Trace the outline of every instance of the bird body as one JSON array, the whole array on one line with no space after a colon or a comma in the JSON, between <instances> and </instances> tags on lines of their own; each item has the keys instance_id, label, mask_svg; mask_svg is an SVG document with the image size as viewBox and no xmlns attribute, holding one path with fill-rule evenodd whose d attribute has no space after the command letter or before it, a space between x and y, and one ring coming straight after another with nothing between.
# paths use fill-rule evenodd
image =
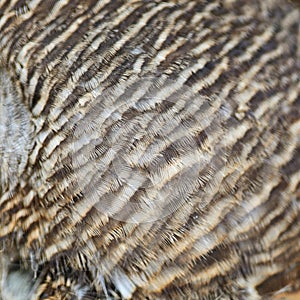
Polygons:
<instances>
[{"instance_id":1,"label":"bird body","mask_svg":"<svg viewBox=\"0 0 300 300\"><path fill-rule=\"evenodd\" d=\"M279 291L296 289L300 276L300 101L300 10L290 2L281 0L237 1L233 0L217 1L126 1L96 0L80 1L0 0L0 238L2 245L2 261L0 266L2 299L267 299Z\"/></svg>"}]
</instances>

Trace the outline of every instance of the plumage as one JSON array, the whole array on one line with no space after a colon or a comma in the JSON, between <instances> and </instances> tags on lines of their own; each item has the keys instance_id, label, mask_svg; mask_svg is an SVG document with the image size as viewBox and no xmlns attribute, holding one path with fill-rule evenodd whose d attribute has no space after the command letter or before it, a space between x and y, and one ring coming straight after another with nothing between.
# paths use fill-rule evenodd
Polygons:
<instances>
[{"instance_id":1,"label":"plumage","mask_svg":"<svg viewBox=\"0 0 300 300\"><path fill-rule=\"evenodd\" d=\"M11 299L271 299L279 291L291 291L299 287L300 269L300 167L300 9L294 3L282 0L169 1L53 0L0 0L0 238L2 245L0 272L2 299Z\"/></svg>"}]
</instances>

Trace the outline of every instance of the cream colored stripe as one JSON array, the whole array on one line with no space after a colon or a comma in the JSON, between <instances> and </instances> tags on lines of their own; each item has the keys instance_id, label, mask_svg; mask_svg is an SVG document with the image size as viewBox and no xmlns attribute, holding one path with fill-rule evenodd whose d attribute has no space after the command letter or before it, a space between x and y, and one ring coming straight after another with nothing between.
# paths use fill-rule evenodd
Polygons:
<instances>
[{"instance_id":1,"label":"cream colored stripe","mask_svg":"<svg viewBox=\"0 0 300 300\"><path fill-rule=\"evenodd\" d=\"M251 60L251 59L257 51L260 48L264 45L269 42L269 41L272 37L274 33L272 27L267 27L267 28L261 35L255 36L254 36L252 45L251 46L247 48L247 52L246 50L243 55L238 57L239 62L243 63L244 62Z\"/></svg>"},{"instance_id":2,"label":"cream colored stripe","mask_svg":"<svg viewBox=\"0 0 300 300\"><path fill-rule=\"evenodd\" d=\"M90 60L86 60L82 66L76 70L74 75L67 81L66 86L63 91L56 96L59 100L63 95L62 101L57 103L57 107L58 105L63 103L66 99L72 92L77 85L80 78L93 64L94 66L94 61ZM56 81L51 82L50 80L51 78L46 79L43 84L44 88L42 89L41 100L37 103L33 109L33 115L38 116L44 108L48 100L50 92ZM129 7L125 6L119 16L115 21L110 24L110 28L113 25L117 26L121 22L129 16L137 7ZM33 94L37 83L37 81L40 75L37 70L37 73L32 77L30 87L30 94ZM72 26L75 27L74 31L70 33L70 29L69 27L66 33L58 37L59 41L57 42L64 40L63 36L67 35L67 38L78 29L78 21ZM56 60L51 62L52 67L49 70L49 71L53 68L60 62L57 58ZM105 40L105 36L101 36L97 41L99 46L99 43ZM79 45L80 49L84 50L83 46L88 46L81 43ZM45 56L39 56L39 60L43 59L48 52L44 51ZM82 22L88 18L88 16L84 16L86 17L82 17ZM108 24L104 23L102 27L104 27ZM102 15L98 16L101 20ZM77 49L72 50L77 52ZM94 49L95 51L98 49Z\"/></svg>"},{"instance_id":3,"label":"cream colored stripe","mask_svg":"<svg viewBox=\"0 0 300 300\"><path fill-rule=\"evenodd\" d=\"M144 25L143 21L144 23L148 19L154 14L161 9L162 9L168 6L167 5L163 5L163 7L157 7L153 10L147 13L147 15L141 20L142 24L138 26L138 24L136 25L137 27L135 31L137 31L143 27ZM44 94L46 95L42 95L42 99L45 99L42 104L38 102L33 111L37 116L44 107L46 105L48 94ZM72 79L68 81L67 88L67 94L64 90L63 93L67 96L62 98L62 104L66 98L71 92L73 88L75 88L77 82L74 82ZM105 80L116 67L116 65L115 65L109 69L106 73L104 78L101 81ZM80 73L82 74L88 70L88 66L84 66L84 70L81 70ZM131 37L133 35L131 31L130 32L131 34L127 38ZM61 95L58 95L57 98L60 99ZM51 87L50 86L47 93L50 91ZM127 11L127 14L123 17L125 17L129 14ZM98 85L101 82L97 82ZM112 47L116 47L115 45ZM120 21L120 19L117 20ZM51 114L50 117L51 119Z\"/></svg>"},{"instance_id":4,"label":"cream colored stripe","mask_svg":"<svg viewBox=\"0 0 300 300\"><path fill-rule=\"evenodd\" d=\"M51 10L51 13L43 20L44 28L47 30L44 30L38 35L34 38L30 38L30 41L22 48L20 52L15 53L16 57L15 56L16 66L17 70L20 70L20 81L24 84L28 81L28 63L30 59L32 54L35 50L35 47L39 46L41 41L55 28L58 26L54 23L50 25L51 21L55 20L59 15L60 10L70 2L62 0L56 2ZM35 86L29 86L27 94L31 94L32 88L34 92ZM36 33L36 28L34 27L32 28L35 29L34 33Z\"/></svg>"},{"instance_id":5,"label":"cream colored stripe","mask_svg":"<svg viewBox=\"0 0 300 300\"><path fill-rule=\"evenodd\" d=\"M6 31L6 29L1 33L0 48L1 55L2 57L6 57L8 56L9 46L10 45L12 40L13 40L12 35L16 34L15 33L14 30L12 30L11 26L9 26ZM33 16L35 7L43 0L34 0L30 2L29 1L28 5L31 9L26 13L22 15L17 18L15 23L13 23L15 27L16 26L20 23L28 19ZM14 11L12 15L12 13L7 13L7 17L6 20L16 14ZM2 26L5 24L4 21L0 20L2 24ZM0 30L1 32L1 27Z\"/></svg>"},{"instance_id":6,"label":"cream colored stripe","mask_svg":"<svg viewBox=\"0 0 300 300\"><path fill-rule=\"evenodd\" d=\"M14 5L19 1L17 0L9 0L5 1L10 3L9 4L5 10L4 9L2 16L1 14L0 23L0 33L3 29L3 26L7 21L10 17L11 18L15 16L15 11L10 11ZM1 33L1 37L3 34L4 33ZM3 5L5 4L4 2ZM5 27L4 30L5 32ZM0 44L1 46L1 42Z\"/></svg>"}]
</instances>

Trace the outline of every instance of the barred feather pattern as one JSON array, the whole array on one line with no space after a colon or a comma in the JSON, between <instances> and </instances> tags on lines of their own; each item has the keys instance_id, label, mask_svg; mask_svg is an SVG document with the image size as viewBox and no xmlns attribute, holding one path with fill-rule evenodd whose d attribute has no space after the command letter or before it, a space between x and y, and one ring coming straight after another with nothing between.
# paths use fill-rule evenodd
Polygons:
<instances>
[{"instance_id":1,"label":"barred feather pattern","mask_svg":"<svg viewBox=\"0 0 300 300\"><path fill-rule=\"evenodd\" d=\"M300 275L300 10L288 1L278 0L245 1L241 0L208 1L174 0L164 1L74 0L0 0L0 138L0 219L2 298L9 299L11 291L5 286L27 270L25 283L31 278L28 294L14 299L266 299L279 290L296 287Z\"/></svg>"}]
</instances>

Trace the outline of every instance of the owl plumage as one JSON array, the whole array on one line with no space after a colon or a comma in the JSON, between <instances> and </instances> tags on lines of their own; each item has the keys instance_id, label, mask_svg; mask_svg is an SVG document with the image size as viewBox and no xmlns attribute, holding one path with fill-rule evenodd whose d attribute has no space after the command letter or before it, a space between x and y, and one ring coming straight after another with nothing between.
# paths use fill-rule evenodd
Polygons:
<instances>
[{"instance_id":1,"label":"owl plumage","mask_svg":"<svg viewBox=\"0 0 300 300\"><path fill-rule=\"evenodd\" d=\"M245 299L270 299L282 291L290 291L299 288L300 268L300 101L300 52L299 7L290 2L281 0L170 1L52 0L0 0L0 191L1 293L3 299Z\"/></svg>"}]
</instances>

